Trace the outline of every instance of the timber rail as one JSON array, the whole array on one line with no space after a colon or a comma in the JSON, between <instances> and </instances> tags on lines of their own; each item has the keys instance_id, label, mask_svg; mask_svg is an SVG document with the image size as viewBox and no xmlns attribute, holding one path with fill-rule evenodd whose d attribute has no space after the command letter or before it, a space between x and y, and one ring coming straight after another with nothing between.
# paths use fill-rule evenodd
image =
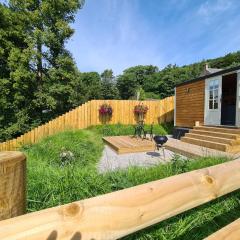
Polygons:
<instances>
[{"instance_id":1,"label":"timber rail","mask_svg":"<svg viewBox=\"0 0 240 240\"><path fill-rule=\"evenodd\" d=\"M233 160L225 163L210 167L185 173L126 189L56 207L43 210L2 221L0 221L0 240L88 240L92 239L97 240L115 240L162 221L183 212L201 205L240 188L240 160ZM240 224L239 220L207 238L208 240L239 239Z\"/></svg>"}]
</instances>

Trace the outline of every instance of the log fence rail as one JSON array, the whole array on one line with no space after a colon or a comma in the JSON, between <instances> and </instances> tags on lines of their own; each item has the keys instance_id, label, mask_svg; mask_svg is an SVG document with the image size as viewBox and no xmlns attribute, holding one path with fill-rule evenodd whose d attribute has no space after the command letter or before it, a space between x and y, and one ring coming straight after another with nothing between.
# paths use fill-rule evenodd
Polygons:
<instances>
[{"instance_id":1,"label":"log fence rail","mask_svg":"<svg viewBox=\"0 0 240 240\"><path fill-rule=\"evenodd\" d=\"M196 207L236 190L240 188L240 160L235 160L214 166L177 175L122 190L75 202L51 208L5 220L0 221L0 240L87 240L91 239L98 240L115 240L135 232ZM237 221L209 237L205 240L239 239L240 222Z\"/></svg>"}]
</instances>

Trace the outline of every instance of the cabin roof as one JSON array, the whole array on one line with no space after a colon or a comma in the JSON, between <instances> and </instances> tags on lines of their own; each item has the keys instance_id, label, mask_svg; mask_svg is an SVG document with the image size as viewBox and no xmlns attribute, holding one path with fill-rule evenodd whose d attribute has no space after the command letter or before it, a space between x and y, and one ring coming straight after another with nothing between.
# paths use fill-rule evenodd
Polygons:
<instances>
[{"instance_id":1,"label":"cabin roof","mask_svg":"<svg viewBox=\"0 0 240 240\"><path fill-rule=\"evenodd\" d=\"M216 76L217 76L229 73L235 71L240 70L240 65L238 66L237 66L225 69L224 70L218 69L209 68L208 70L210 69L209 73L207 73L204 75L202 75L198 77L181 83L176 85L176 87L184 85L190 83L195 82L209 78ZM212 70L214 71L211 71Z\"/></svg>"}]
</instances>

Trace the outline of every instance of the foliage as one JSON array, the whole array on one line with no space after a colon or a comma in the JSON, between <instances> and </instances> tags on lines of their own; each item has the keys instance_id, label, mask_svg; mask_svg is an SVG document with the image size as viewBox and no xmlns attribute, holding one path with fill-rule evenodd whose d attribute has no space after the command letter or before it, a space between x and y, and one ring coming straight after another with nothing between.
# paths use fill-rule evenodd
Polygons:
<instances>
[{"instance_id":1,"label":"foliage","mask_svg":"<svg viewBox=\"0 0 240 240\"><path fill-rule=\"evenodd\" d=\"M125 70L124 70L122 75L118 76L117 81L117 85L120 95L122 99L128 99L135 95L136 95L136 91L148 81L149 77L153 74L159 70L156 66L148 65L150 66L145 66L139 65L141 66L132 67Z\"/></svg>"},{"instance_id":2,"label":"foliage","mask_svg":"<svg viewBox=\"0 0 240 240\"><path fill-rule=\"evenodd\" d=\"M72 131L57 134L43 140L37 144L30 146L24 150L28 159L28 211L31 212L65 203L87 198L137 185L164 178L187 171L190 171L221 163L227 160L223 158L203 158L184 162L180 157L175 157L172 163L161 164L149 168L137 167L133 167L126 170L112 172L104 174L99 174L96 169L103 150L102 135L106 128L110 131L109 134L120 134L130 132L131 126L126 126L118 125L116 126L99 126L90 128L86 130ZM156 239L181 239L198 240L202 239L236 219L240 217L239 213L240 205L240 192L238 191L227 196L223 197L197 208L184 213L126 237L123 239L147 239L151 240ZM68 151L72 152L75 160L71 164L67 164L63 166L59 166L59 156L63 147Z\"/></svg>"},{"instance_id":3,"label":"foliage","mask_svg":"<svg viewBox=\"0 0 240 240\"><path fill-rule=\"evenodd\" d=\"M60 157L60 166L64 166L68 164L72 164L72 162L73 162L75 158L73 153L72 152L67 150L67 149L63 147L61 150L59 157Z\"/></svg>"},{"instance_id":4,"label":"foliage","mask_svg":"<svg viewBox=\"0 0 240 240\"><path fill-rule=\"evenodd\" d=\"M170 96L174 94L174 89L175 85L183 82L197 77L202 74L205 63L209 63L209 66L215 68L223 69L235 66L240 65L240 51L236 52L227 54L226 56L213 59L204 60L200 62L188 65L183 66L179 66L170 64L161 70L160 70L155 66L150 65L148 66L138 66L129 68L123 71L123 74L119 75L117 79L117 84L121 98L124 99L136 99L136 92L141 88L145 93L145 98L152 98L156 99L160 98L162 99L166 97Z\"/></svg>"},{"instance_id":5,"label":"foliage","mask_svg":"<svg viewBox=\"0 0 240 240\"><path fill-rule=\"evenodd\" d=\"M71 25L74 21L76 12L84 5L84 0L44 0L40 1L18 0L9 0L7 6L0 2L0 120L0 141L17 137L33 128L42 124L91 99L133 99L144 100L149 98L154 99L161 99L174 94L174 85L196 77L201 74L204 65L207 61L212 68L226 68L233 66L240 65L240 52L230 53L223 57L206 60L186 66L169 65L160 70L155 66L149 65L126 68L121 75L115 77L111 69L106 69L101 75L96 72L79 72L70 52L65 47L65 43L70 39L74 32Z\"/></svg>"},{"instance_id":6,"label":"foliage","mask_svg":"<svg viewBox=\"0 0 240 240\"><path fill-rule=\"evenodd\" d=\"M146 114L148 110L148 107L142 103L140 103L134 107L134 113L138 115L141 114Z\"/></svg>"},{"instance_id":7,"label":"foliage","mask_svg":"<svg viewBox=\"0 0 240 240\"><path fill-rule=\"evenodd\" d=\"M82 94L84 94L85 97L84 101L87 101L91 99L102 99L101 83L101 79L99 74L96 72L86 72L84 73L80 73L80 78L82 82L83 86L83 92L79 93Z\"/></svg>"},{"instance_id":8,"label":"foliage","mask_svg":"<svg viewBox=\"0 0 240 240\"><path fill-rule=\"evenodd\" d=\"M130 135L133 135L134 133L134 126L132 125L127 125L117 124L115 125L102 125L89 127L88 130L97 134L97 135L110 136ZM158 125L160 124L153 125L153 133L157 135L165 135L169 133L172 133L173 128L173 124L171 123L165 123L165 124ZM151 126L152 125L144 125L144 128L148 131L150 130Z\"/></svg>"},{"instance_id":9,"label":"foliage","mask_svg":"<svg viewBox=\"0 0 240 240\"><path fill-rule=\"evenodd\" d=\"M111 69L106 69L101 75L101 91L103 99L119 99L119 93L116 84L115 78Z\"/></svg>"},{"instance_id":10,"label":"foliage","mask_svg":"<svg viewBox=\"0 0 240 240\"><path fill-rule=\"evenodd\" d=\"M113 111L113 110L110 104L105 103L101 105L99 109L99 114L102 115L107 115L111 116Z\"/></svg>"},{"instance_id":11,"label":"foliage","mask_svg":"<svg viewBox=\"0 0 240 240\"><path fill-rule=\"evenodd\" d=\"M0 104L0 139L5 139L16 136L23 132L27 131L33 127L67 111L73 105L72 101L73 87L78 76L78 71L69 52L65 48L65 43L72 35L74 31L69 25L74 21L74 16L77 10L82 6L83 2L78 0L41 1L15 0L10 0L8 5L0 4L0 38L1 44L4 48L0 50L0 87L1 91Z\"/></svg>"}]
</instances>

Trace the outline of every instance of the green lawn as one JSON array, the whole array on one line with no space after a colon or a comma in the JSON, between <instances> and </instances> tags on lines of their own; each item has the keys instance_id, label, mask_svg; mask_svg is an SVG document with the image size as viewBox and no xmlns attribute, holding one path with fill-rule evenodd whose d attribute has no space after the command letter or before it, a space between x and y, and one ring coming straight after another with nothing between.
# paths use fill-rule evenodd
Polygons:
<instances>
[{"instance_id":1,"label":"green lawn","mask_svg":"<svg viewBox=\"0 0 240 240\"><path fill-rule=\"evenodd\" d=\"M92 127L86 130L70 131L62 133L46 138L37 144L29 146L24 146L23 150L26 154L28 159L28 211L31 212L65 203L87 198L148 182L184 172L217 164L224 162L227 159L205 158L192 161L182 161L177 155L171 163L148 168L144 168L136 167L125 170L104 174L98 174L96 170L96 165L100 158L103 149L102 136L132 134L133 130L132 126L114 125L116 126L102 126ZM231 222L240 216L240 191L231 194L204 205L198 208L172 218L152 227L131 235L123 239L162 239L166 240L173 239L201 239L205 237ZM60 156L63 148L73 153L74 157L69 164L63 165ZM154 126L155 133L161 133L165 134L172 129L172 125Z\"/></svg>"}]
</instances>

